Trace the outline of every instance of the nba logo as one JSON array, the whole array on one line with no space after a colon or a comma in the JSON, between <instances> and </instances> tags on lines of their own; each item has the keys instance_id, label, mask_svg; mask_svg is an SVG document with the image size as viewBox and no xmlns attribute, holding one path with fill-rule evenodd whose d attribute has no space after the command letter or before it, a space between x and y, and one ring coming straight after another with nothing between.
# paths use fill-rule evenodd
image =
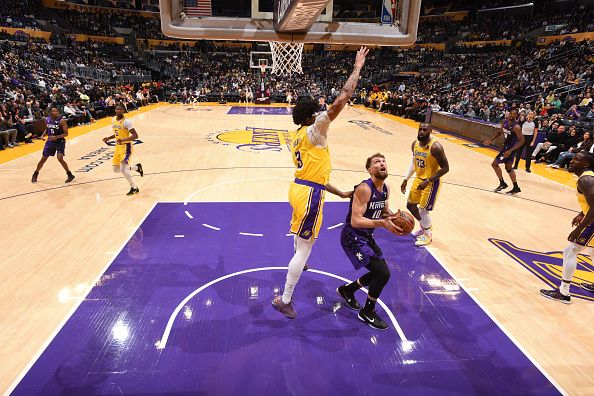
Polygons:
<instances>
[{"instance_id":1,"label":"nba logo","mask_svg":"<svg viewBox=\"0 0 594 396\"><path fill-rule=\"evenodd\" d=\"M394 22L395 0L383 0L382 11L381 19L381 23L387 25L393 24Z\"/></svg>"}]
</instances>

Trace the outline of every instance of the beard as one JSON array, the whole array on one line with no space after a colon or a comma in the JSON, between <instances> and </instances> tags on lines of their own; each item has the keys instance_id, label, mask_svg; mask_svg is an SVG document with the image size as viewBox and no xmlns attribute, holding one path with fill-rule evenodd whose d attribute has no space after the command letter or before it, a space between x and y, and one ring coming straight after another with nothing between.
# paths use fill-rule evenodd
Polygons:
<instances>
[{"instance_id":1,"label":"beard","mask_svg":"<svg viewBox=\"0 0 594 396\"><path fill-rule=\"evenodd\" d=\"M380 180L385 180L388 176L388 175L387 171L379 171L375 173L374 176L375 177Z\"/></svg>"},{"instance_id":2,"label":"beard","mask_svg":"<svg viewBox=\"0 0 594 396\"><path fill-rule=\"evenodd\" d=\"M417 140L422 143L425 143L429 141L430 137L431 136L427 136L423 137L421 135L417 135Z\"/></svg>"}]
</instances>

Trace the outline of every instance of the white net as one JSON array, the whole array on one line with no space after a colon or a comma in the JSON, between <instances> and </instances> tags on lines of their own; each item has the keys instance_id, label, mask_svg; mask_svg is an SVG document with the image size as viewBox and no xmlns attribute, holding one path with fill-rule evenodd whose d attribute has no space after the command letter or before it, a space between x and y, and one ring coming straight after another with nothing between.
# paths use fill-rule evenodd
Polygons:
<instances>
[{"instance_id":1,"label":"white net","mask_svg":"<svg viewBox=\"0 0 594 396\"><path fill-rule=\"evenodd\" d=\"M303 74L302 65L303 43L277 42L273 41L269 42L272 54L272 73L277 75L290 76L295 73Z\"/></svg>"}]
</instances>

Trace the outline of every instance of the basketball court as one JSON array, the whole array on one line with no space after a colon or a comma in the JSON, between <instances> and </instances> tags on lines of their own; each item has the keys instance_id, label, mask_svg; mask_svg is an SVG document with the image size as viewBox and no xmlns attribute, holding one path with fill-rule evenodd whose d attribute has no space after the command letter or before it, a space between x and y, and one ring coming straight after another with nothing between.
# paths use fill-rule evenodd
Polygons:
<instances>
[{"instance_id":1,"label":"basketball court","mask_svg":"<svg viewBox=\"0 0 594 396\"><path fill-rule=\"evenodd\" d=\"M17 394L73 392L83 394L144 393L262 394L267 391L366 394L401 391L412 394L588 394L593 388L588 357L592 356L592 331L584 319L592 312L592 296L575 294L573 305L566 306L541 298L538 289L559 282L561 255L576 207L573 190L536 174L518 174L523 192L515 197L489 192L497 182L489 165L490 157L460 144L448 135L438 134L451 164L434 216L435 239L428 249L414 247L413 237L397 237L378 229L377 236L393 275L382 298L381 310L391 325L385 333L364 326L336 295L335 287L358 276L340 248L338 236L349 205L329 196L321 235L295 296L299 317L291 322L273 310L269 301L280 291L292 250L292 238L287 235L290 210L286 196L293 171L287 144L292 128L290 109L283 107L202 106L165 105L132 117L141 140L135 146L135 159L144 164L145 177L136 179L141 191L138 196L126 197L127 182L111 172L110 154L113 149L100 140L110 132L107 126L68 141L66 157L77 178L72 185L63 185L63 172L56 162L48 162L35 186L28 179L40 153L3 163L2 214L17 236L4 246L2 301L6 301L2 317L3 360L2 387ZM363 161L378 150L386 155L392 188L391 208L405 208L405 197L397 190L410 160L409 148L417 133L414 128L362 108L347 108L331 127L329 134L333 161L332 183L345 190L367 177ZM581 279L592 280L592 262L584 256L578 272Z\"/></svg>"},{"instance_id":2,"label":"basketball court","mask_svg":"<svg viewBox=\"0 0 594 396\"><path fill-rule=\"evenodd\" d=\"M131 163L142 162L145 177L134 177L141 193L129 197L127 180L112 171L113 148L101 140L112 133L107 121L90 128L73 130L66 146L66 160L77 179L64 185L65 173L54 158L47 162L34 186L29 180L40 156L41 142L34 143L28 154L1 164L0 209L4 226L0 323L1 356L0 389L7 394L240 394L410 395L594 394L594 333L590 324L594 296L573 286L573 304L566 306L542 298L538 289L559 284L562 254L577 208L573 177L535 164L533 174L517 172L521 193L514 197L490 192L499 183L490 165L495 152L436 130L435 135L444 147L450 166L433 214L434 242L426 248L415 247L412 236L399 237L378 229L376 236L392 274L377 309L390 325L384 333L366 326L342 302L334 289L358 277L340 246L339 237L349 204L328 194L321 234L294 296L299 316L292 322L273 310L270 301L281 292L293 249L288 192L294 169L289 148L294 128L290 107L228 104L184 105L160 104L129 114L139 135ZM274 13L261 11L254 0L252 18L192 18L186 3L161 0L163 31L170 36L295 43L281 73L299 73L287 63L301 61L302 43L404 45L415 42L420 1L402 1L382 23L354 24L328 20L327 1L280 1ZM406 208L406 197L398 190L411 159L410 147L417 134L417 124L356 106L346 108L330 127L329 138L333 170L330 182L345 192L369 176L364 167L366 158L379 151L386 156L391 187L390 208ZM575 281L594 281L591 258L581 255ZM267 72L275 67L255 56L251 66ZM272 53L262 57L279 63Z\"/></svg>"}]
</instances>

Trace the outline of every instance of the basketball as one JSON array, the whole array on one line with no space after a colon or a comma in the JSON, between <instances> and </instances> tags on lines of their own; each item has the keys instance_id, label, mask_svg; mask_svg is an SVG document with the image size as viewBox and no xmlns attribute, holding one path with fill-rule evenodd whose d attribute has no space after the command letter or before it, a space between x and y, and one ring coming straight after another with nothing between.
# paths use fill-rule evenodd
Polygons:
<instances>
[{"instance_id":1,"label":"basketball","mask_svg":"<svg viewBox=\"0 0 594 396\"><path fill-rule=\"evenodd\" d=\"M404 231L402 235L406 235L412 232L415 226L415 220L413 216L409 212L398 210L399 211L390 217L390 218L395 225L399 227Z\"/></svg>"}]
</instances>

